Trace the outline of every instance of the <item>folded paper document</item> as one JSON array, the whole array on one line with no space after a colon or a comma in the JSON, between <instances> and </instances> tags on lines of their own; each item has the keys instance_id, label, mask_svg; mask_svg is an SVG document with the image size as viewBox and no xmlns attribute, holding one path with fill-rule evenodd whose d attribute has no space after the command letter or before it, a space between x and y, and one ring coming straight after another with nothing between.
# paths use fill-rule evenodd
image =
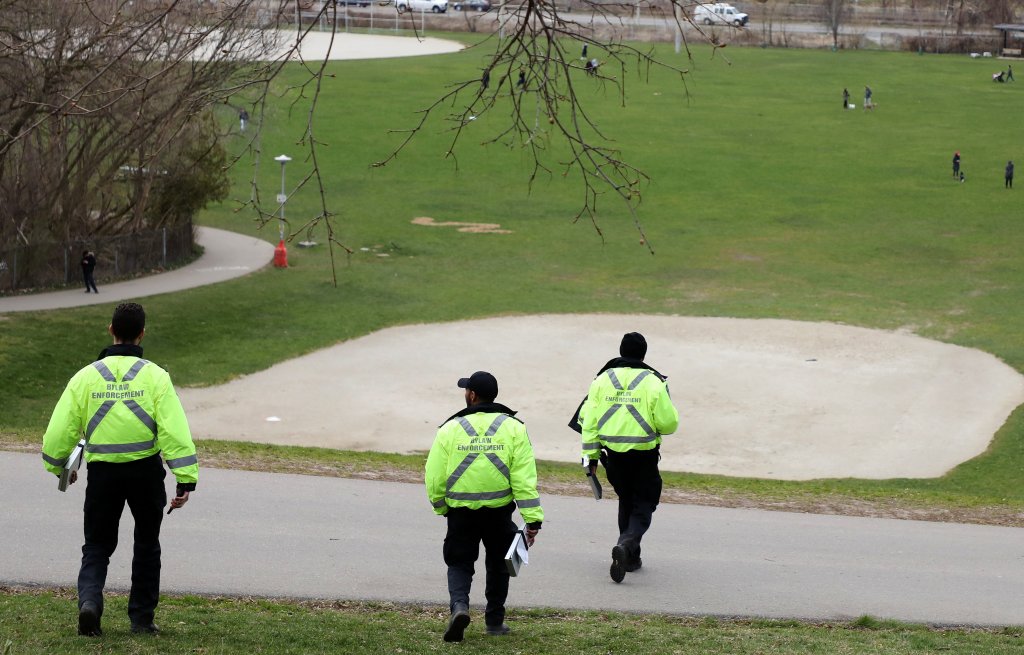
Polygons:
<instances>
[{"instance_id":1,"label":"folded paper document","mask_svg":"<svg viewBox=\"0 0 1024 655\"><path fill-rule=\"evenodd\" d=\"M71 473L79 470L83 456L86 444L85 440L81 439L65 463L64 468L61 474L58 487L59 491L65 492L70 484Z\"/></svg>"},{"instance_id":2,"label":"folded paper document","mask_svg":"<svg viewBox=\"0 0 1024 655\"><path fill-rule=\"evenodd\" d=\"M515 534L516 535L510 547L505 556L505 562L509 575L513 577L517 576L521 567L528 564L528 548L523 528Z\"/></svg>"}]
</instances>

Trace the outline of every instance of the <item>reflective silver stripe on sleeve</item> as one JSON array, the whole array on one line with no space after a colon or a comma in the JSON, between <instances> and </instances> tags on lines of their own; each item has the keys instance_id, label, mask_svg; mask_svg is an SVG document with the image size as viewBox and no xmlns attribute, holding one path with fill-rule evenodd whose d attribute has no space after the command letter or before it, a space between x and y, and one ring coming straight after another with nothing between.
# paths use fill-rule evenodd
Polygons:
<instances>
[{"instance_id":1,"label":"reflective silver stripe on sleeve","mask_svg":"<svg viewBox=\"0 0 1024 655\"><path fill-rule=\"evenodd\" d=\"M93 363L94 368L98 371L103 379L108 382L117 382L116 378L106 365L101 361L97 361Z\"/></svg>"},{"instance_id":2,"label":"reflective silver stripe on sleeve","mask_svg":"<svg viewBox=\"0 0 1024 655\"><path fill-rule=\"evenodd\" d=\"M487 458L502 474L507 480L511 479L510 471L504 462L494 453L485 453Z\"/></svg>"},{"instance_id":3,"label":"reflective silver stripe on sleeve","mask_svg":"<svg viewBox=\"0 0 1024 655\"><path fill-rule=\"evenodd\" d=\"M630 405L626 407L629 412L640 425L643 430L649 435L655 435L656 431L651 427L635 406Z\"/></svg>"},{"instance_id":4,"label":"reflective silver stripe on sleeve","mask_svg":"<svg viewBox=\"0 0 1024 655\"><path fill-rule=\"evenodd\" d=\"M157 434L157 425L155 421L138 403L133 400L124 400L123 402L142 423L155 435Z\"/></svg>"},{"instance_id":5,"label":"reflective silver stripe on sleeve","mask_svg":"<svg viewBox=\"0 0 1024 655\"><path fill-rule=\"evenodd\" d=\"M587 451L596 450L600 449L601 444L598 440L598 442L586 442L582 443L582 450Z\"/></svg>"},{"instance_id":6,"label":"reflective silver stripe on sleeve","mask_svg":"<svg viewBox=\"0 0 1024 655\"><path fill-rule=\"evenodd\" d=\"M608 376L615 389L619 390L623 390L623 387L621 383L618 379L613 370L608 370Z\"/></svg>"},{"instance_id":7,"label":"reflective silver stripe on sleeve","mask_svg":"<svg viewBox=\"0 0 1024 655\"><path fill-rule=\"evenodd\" d=\"M494 420L486 432L484 436L494 436L501 425L509 416L505 414L499 414Z\"/></svg>"},{"instance_id":8,"label":"reflective silver stripe on sleeve","mask_svg":"<svg viewBox=\"0 0 1024 655\"><path fill-rule=\"evenodd\" d=\"M521 509L526 508L539 507L541 503L539 498L533 499L517 500L516 502L517 506Z\"/></svg>"},{"instance_id":9,"label":"reflective silver stripe on sleeve","mask_svg":"<svg viewBox=\"0 0 1024 655\"><path fill-rule=\"evenodd\" d=\"M111 400L103 402L88 423L85 436L88 441L94 431L106 415L111 409L115 405L116 401Z\"/></svg>"},{"instance_id":10,"label":"reflective silver stripe on sleeve","mask_svg":"<svg viewBox=\"0 0 1024 655\"><path fill-rule=\"evenodd\" d=\"M142 368L149 363L147 360L139 359L129 370L124 376L121 380L126 382L134 379Z\"/></svg>"},{"instance_id":11,"label":"reflective silver stripe on sleeve","mask_svg":"<svg viewBox=\"0 0 1024 655\"><path fill-rule=\"evenodd\" d=\"M472 424L464 417L459 417L458 420L460 424L469 436L479 436Z\"/></svg>"},{"instance_id":12,"label":"reflective silver stripe on sleeve","mask_svg":"<svg viewBox=\"0 0 1024 655\"><path fill-rule=\"evenodd\" d=\"M87 451L96 454L115 454L141 452L155 448L155 439L145 442L141 442L117 444L95 444L89 443L87 446Z\"/></svg>"},{"instance_id":13,"label":"reflective silver stripe on sleeve","mask_svg":"<svg viewBox=\"0 0 1024 655\"><path fill-rule=\"evenodd\" d=\"M644 370L631 382L627 389L630 390L634 390L647 376L651 374L650 370Z\"/></svg>"},{"instance_id":14,"label":"reflective silver stripe on sleeve","mask_svg":"<svg viewBox=\"0 0 1024 655\"><path fill-rule=\"evenodd\" d=\"M447 504L444 498L440 499L441 500L431 502L431 505L435 508L442 508L446 506Z\"/></svg>"},{"instance_id":15,"label":"reflective silver stripe on sleeve","mask_svg":"<svg viewBox=\"0 0 1024 655\"><path fill-rule=\"evenodd\" d=\"M471 453L465 457L465 458L453 472L448 479L446 483L446 490L451 490L454 485L478 456L479 456L479 453Z\"/></svg>"},{"instance_id":16,"label":"reflective silver stripe on sleeve","mask_svg":"<svg viewBox=\"0 0 1024 655\"><path fill-rule=\"evenodd\" d=\"M192 455L170 460L167 460L168 467L172 469L183 467L198 463L197 455Z\"/></svg>"},{"instance_id":17,"label":"reflective silver stripe on sleeve","mask_svg":"<svg viewBox=\"0 0 1024 655\"><path fill-rule=\"evenodd\" d=\"M604 426L607 422L622 406L619 402L611 406L600 418L597 423L597 430Z\"/></svg>"},{"instance_id":18,"label":"reflective silver stripe on sleeve","mask_svg":"<svg viewBox=\"0 0 1024 655\"><path fill-rule=\"evenodd\" d=\"M643 436L614 436L600 435L601 440L608 443L647 443L652 442L658 439L658 434Z\"/></svg>"},{"instance_id":19,"label":"reflective silver stripe on sleeve","mask_svg":"<svg viewBox=\"0 0 1024 655\"><path fill-rule=\"evenodd\" d=\"M66 463L66 458L61 460L48 456L46 453L42 453L42 459L46 462L54 466L63 467Z\"/></svg>"},{"instance_id":20,"label":"reflective silver stripe on sleeve","mask_svg":"<svg viewBox=\"0 0 1024 655\"><path fill-rule=\"evenodd\" d=\"M512 494L512 489L509 488L504 490L491 492L447 492L446 497L453 500L494 500L504 498Z\"/></svg>"}]
</instances>

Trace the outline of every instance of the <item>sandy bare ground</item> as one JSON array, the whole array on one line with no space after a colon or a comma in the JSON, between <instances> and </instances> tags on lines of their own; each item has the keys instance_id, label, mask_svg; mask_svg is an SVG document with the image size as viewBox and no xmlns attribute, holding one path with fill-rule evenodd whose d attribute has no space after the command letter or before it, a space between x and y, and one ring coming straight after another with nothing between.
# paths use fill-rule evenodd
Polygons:
<instances>
[{"instance_id":1,"label":"sandy bare ground","mask_svg":"<svg viewBox=\"0 0 1024 655\"><path fill-rule=\"evenodd\" d=\"M303 59L310 60L321 60L325 58L333 60L374 59L417 56L458 52L465 46L455 41L431 37L420 37L394 36L374 34L358 34L342 32L335 33L332 41L330 32L309 32L302 40L300 51ZM294 46L295 38L293 34L288 34L283 41L281 48L282 53Z\"/></svg>"},{"instance_id":2,"label":"sandy bare ground","mask_svg":"<svg viewBox=\"0 0 1024 655\"><path fill-rule=\"evenodd\" d=\"M622 333L637 330L648 336L648 361L668 376L673 397L681 411L681 430L663 445L663 469L784 479L933 477L982 452L1013 409L1024 400L1024 377L990 354L903 334L832 324L771 320L605 315L548 315L500 318L391 328L289 361L218 387L179 390L196 437L408 453L428 450L438 424L461 407L462 397L455 380L479 368L495 373L501 387L499 399L516 410L527 425L539 458L576 462L579 450L578 436L565 425L598 368L615 354Z\"/></svg>"},{"instance_id":3,"label":"sandy bare ground","mask_svg":"<svg viewBox=\"0 0 1024 655\"><path fill-rule=\"evenodd\" d=\"M234 44L235 51L228 55L242 59L257 59L282 60L286 58L309 61L374 59L443 54L461 51L466 46L455 41L431 37L398 36L377 34L358 34L345 32L311 31L304 34L299 48L295 52L296 32L287 30L251 31ZM209 60L213 54L213 50L220 42L215 33L205 48L200 48L194 57L199 60ZM222 58L226 53L222 51L215 53Z\"/></svg>"}]
</instances>

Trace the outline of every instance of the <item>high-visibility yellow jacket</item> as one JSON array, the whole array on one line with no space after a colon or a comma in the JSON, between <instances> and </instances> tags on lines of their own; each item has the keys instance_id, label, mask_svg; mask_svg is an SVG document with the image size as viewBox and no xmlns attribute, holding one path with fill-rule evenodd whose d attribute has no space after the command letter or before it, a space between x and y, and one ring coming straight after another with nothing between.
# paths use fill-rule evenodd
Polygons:
<instances>
[{"instance_id":1,"label":"high-visibility yellow jacket","mask_svg":"<svg viewBox=\"0 0 1024 655\"><path fill-rule=\"evenodd\" d=\"M124 463L146 458L161 452L178 483L192 489L198 480L198 460L185 414L167 372L156 364L136 356L115 355L106 357L83 368L72 377L55 407L43 440L42 456L46 470L58 475L83 433L87 440L85 460Z\"/></svg>"},{"instance_id":2,"label":"high-visibility yellow jacket","mask_svg":"<svg viewBox=\"0 0 1024 655\"><path fill-rule=\"evenodd\" d=\"M670 434L678 428L679 414L671 400L667 385L658 375L648 369L621 367L604 370L593 381L580 413L580 422L582 426L582 455L586 460L597 461L602 447L618 452L633 450L652 450L660 444L662 435Z\"/></svg>"},{"instance_id":3,"label":"high-visibility yellow jacket","mask_svg":"<svg viewBox=\"0 0 1024 655\"><path fill-rule=\"evenodd\" d=\"M486 507L501 507L515 501L524 520L530 524L542 523L544 516L536 486L537 478L534 454L524 423L514 417L515 412L498 403L485 403L469 407L452 417L440 427L429 453L425 468L425 481L428 498L437 514L445 515L451 507L481 508Z\"/></svg>"}]
</instances>

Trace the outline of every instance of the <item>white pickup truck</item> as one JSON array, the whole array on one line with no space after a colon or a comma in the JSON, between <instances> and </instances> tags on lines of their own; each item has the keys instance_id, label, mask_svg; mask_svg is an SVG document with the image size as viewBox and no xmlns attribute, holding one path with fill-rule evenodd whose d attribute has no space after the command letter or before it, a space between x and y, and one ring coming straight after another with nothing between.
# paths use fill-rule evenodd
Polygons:
<instances>
[{"instance_id":1,"label":"white pickup truck","mask_svg":"<svg viewBox=\"0 0 1024 655\"><path fill-rule=\"evenodd\" d=\"M396 0L396 7L399 14L404 13L407 11L413 11L424 12L429 11L435 13L446 13L448 5L448 0Z\"/></svg>"},{"instance_id":2,"label":"white pickup truck","mask_svg":"<svg viewBox=\"0 0 1024 655\"><path fill-rule=\"evenodd\" d=\"M742 27L746 25L749 19L748 14L741 12L730 4L724 3L715 3L713 4L698 4L694 11L693 18L694 22L701 22L706 25L716 24L721 25L727 24Z\"/></svg>"}]
</instances>

